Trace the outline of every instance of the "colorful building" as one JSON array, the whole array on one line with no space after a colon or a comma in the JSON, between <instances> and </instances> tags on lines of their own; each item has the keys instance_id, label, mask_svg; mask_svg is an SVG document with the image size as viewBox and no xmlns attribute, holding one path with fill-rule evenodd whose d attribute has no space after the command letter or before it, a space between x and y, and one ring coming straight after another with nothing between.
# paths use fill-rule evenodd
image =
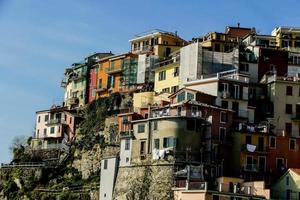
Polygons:
<instances>
[{"instance_id":1,"label":"colorful building","mask_svg":"<svg viewBox=\"0 0 300 200\"><path fill-rule=\"evenodd\" d=\"M276 43L278 47L285 49L289 51L295 52L299 52L300 46L300 29L296 27L283 27L279 26L281 27L277 27L272 31L271 35L276 37Z\"/></svg>"},{"instance_id":2,"label":"colorful building","mask_svg":"<svg viewBox=\"0 0 300 200\"><path fill-rule=\"evenodd\" d=\"M97 64L98 68L98 79L97 88L93 91L96 91L98 97L102 97L107 96L111 93L120 92L131 92L135 90L137 81L136 82L137 74L137 55L130 53L126 53L122 54L116 55L100 59L99 59Z\"/></svg>"},{"instance_id":3,"label":"colorful building","mask_svg":"<svg viewBox=\"0 0 300 200\"><path fill-rule=\"evenodd\" d=\"M157 64L154 70L155 74L154 91L158 93L164 92L172 94L179 90L179 81L180 59L179 50L176 54L174 53L171 59L157 63Z\"/></svg>"},{"instance_id":4,"label":"colorful building","mask_svg":"<svg viewBox=\"0 0 300 200\"><path fill-rule=\"evenodd\" d=\"M36 129L32 141L31 146L34 148L39 148L46 149L59 147L61 145L68 144L73 138L75 134L76 123L78 123L78 117L72 112L68 111L66 107L59 107L53 106L50 110L36 111Z\"/></svg>"},{"instance_id":5,"label":"colorful building","mask_svg":"<svg viewBox=\"0 0 300 200\"><path fill-rule=\"evenodd\" d=\"M177 200L226 200L238 199L241 200L250 200L255 199L259 200L266 199L270 199L270 190L266 189L264 181L245 182L243 179L231 177L219 177L213 182L216 184L209 184L209 182L192 182L186 187L177 187L173 188L174 194L174 199Z\"/></svg>"},{"instance_id":6,"label":"colorful building","mask_svg":"<svg viewBox=\"0 0 300 200\"><path fill-rule=\"evenodd\" d=\"M71 67L66 69L65 72L65 78L62 82L62 87L66 88L65 89L64 102L64 106L68 107L69 108L75 108L84 106L87 102L87 95L86 97L87 89L86 91L87 85L87 65L83 62L81 63L74 63Z\"/></svg>"}]
</instances>

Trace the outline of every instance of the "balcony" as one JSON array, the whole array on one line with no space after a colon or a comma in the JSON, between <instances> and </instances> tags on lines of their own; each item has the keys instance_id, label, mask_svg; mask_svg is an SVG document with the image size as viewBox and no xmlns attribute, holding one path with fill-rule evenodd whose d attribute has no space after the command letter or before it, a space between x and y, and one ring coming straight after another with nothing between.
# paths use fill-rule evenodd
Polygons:
<instances>
[{"instance_id":1,"label":"balcony","mask_svg":"<svg viewBox=\"0 0 300 200\"><path fill-rule=\"evenodd\" d=\"M133 130L129 130L127 131L121 131L120 133L120 137L123 138L131 137L135 134L133 134Z\"/></svg>"},{"instance_id":2,"label":"balcony","mask_svg":"<svg viewBox=\"0 0 300 200\"><path fill-rule=\"evenodd\" d=\"M77 97L71 97L67 99L67 103L71 105L75 105L79 103L79 98Z\"/></svg>"},{"instance_id":3,"label":"balcony","mask_svg":"<svg viewBox=\"0 0 300 200\"><path fill-rule=\"evenodd\" d=\"M86 72L80 72L82 73L75 74L70 78L74 81L81 81L81 80L86 78Z\"/></svg>"},{"instance_id":4,"label":"balcony","mask_svg":"<svg viewBox=\"0 0 300 200\"><path fill-rule=\"evenodd\" d=\"M293 115L292 120L295 122L300 122L300 113L297 113Z\"/></svg>"},{"instance_id":5,"label":"balcony","mask_svg":"<svg viewBox=\"0 0 300 200\"><path fill-rule=\"evenodd\" d=\"M268 153L268 147L264 146L260 146L249 144L243 144L241 148L242 153L243 152L250 153Z\"/></svg>"},{"instance_id":6,"label":"balcony","mask_svg":"<svg viewBox=\"0 0 300 200\"><path fill-rule=\"evenodd\" d=\"M111 66L107 69L106 73L107 71L107 74L110 74L108 75L116 73L120 73L124 70L120 67L122 66L113 67Z\"/></svg>"},{"instance_id":7,"label":"balcony","mask_svg":"<svg viewBox=\"0 0 300 200\"><path fill-rule=\"evenodd\" d=\"M256 164L247 164L243 166L244 171L251 172L258 172L259 170L258 165Z\"/></svg>"},{"instance_id":8,"label":"balcony","mask_svg":"<svg viewBox=\"0 0 300 200\"><path fill-rule=\"evenodd\" d=\"M221 92L219 92L219 96L224 99L231 99L242 100L246 100L244 101L248 100L248 96L247 96L243 94L239 94L237 95L233 93L235 92L223 91Z\"/></svg>"},{"instance_id":9,"label":"balcony","mask_svg":"<svg viewBox=\"0 0 300 200\"><path fill-rule=\"evenodd\" d=\"M144 45L146 46L137 47L133 49L133 52L137 52L144 53L152 52L153 50L153 46L149 45Z\"/></svg>"},{"instance_id":10,"label":"balcony","mask_svg":"<svg viewBox=\"0 0 300 200\"><path fill-rule=\"evenodd\" d=\"M254 133L260 133L265 134L269 133L269 128L267 124L257 124L243 123L239 123L239 125L236 130L241 132Z\"/></svg>"},{"instance_id":11,"label":"balcony","mask_svg":"<svg viewBox=\"0 0 300 200\"><path fill-rule=\"evenodd\" d=\"M99 87L93 90L96 92L100 92L98 93L102 92L107 91L107 88L105 87Z\"/></svg>"},{"instance_id":12,"label":"balcony","mask_svg":"<svg viewBox=\"0 0 300 200\"><path fill-rule=\"evenodd\" d=\"M67 80L65 79L64 78L61 82L61 87L65 88L67 85Z\"/></svg>"},{"instance_id":13,"label":"balcony","mask_svg":"<svg viewBox=\"0 0 300 200\"><path fill-rule=\"evenodd\" d=\"M56 119L51 119L46 122L46 126L49 126L57 124L66 124L66 121L60 118Z\"/></svg>"}]
</instances>

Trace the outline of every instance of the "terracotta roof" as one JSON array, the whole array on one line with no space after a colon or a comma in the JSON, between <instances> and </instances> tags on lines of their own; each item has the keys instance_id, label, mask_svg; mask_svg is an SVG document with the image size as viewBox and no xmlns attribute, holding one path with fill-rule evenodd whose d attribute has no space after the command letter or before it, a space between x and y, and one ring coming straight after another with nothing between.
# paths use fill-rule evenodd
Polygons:
<instances>
[{"instance_id":1,"label":"terracotta roof","mask_svg":"<svg viewBox=\"0 0 300 200\"><path fill-rule=\"evenodd\" d=\"M300 168L291 168L288 170L290 170L299 175L300 177Z\"/></svg>"}]
</instances>

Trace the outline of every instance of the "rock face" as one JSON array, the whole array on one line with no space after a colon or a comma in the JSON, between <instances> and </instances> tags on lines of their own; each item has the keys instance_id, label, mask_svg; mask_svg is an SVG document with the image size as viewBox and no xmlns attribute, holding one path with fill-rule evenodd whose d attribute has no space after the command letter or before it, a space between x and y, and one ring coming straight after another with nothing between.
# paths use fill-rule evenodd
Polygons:
<instances>
[{"instance_id":1,"label":"rock face","mask_svg":"<svg viewBox=\"0 0 300 200\"><path fill-rule=\"evenodd\" d=\"M114 192L114 200L133 200L146 199L150 199L165 200L172 199L171 192L172 187L173 165L166 165L162 166L156 165L150 166L137 166L125 167L119 168L118 176L117 177L116 184Z\"/></svg>"},{"instance_id":2,"label":"rock face","mask_svg":"<svg viewBox=\"0 0 300 200\"><path fill-rule=\"evenodd\" d=\"M100 145L94 145L92 150L82 150L76 149L75 152L75 156L73 157L77 158L73 161L72 166L73 167L79 171L82 175L82 179L88 179L93 173L97 172L100 168L102 149L101 151Z\"/></svg>"}]
</instances>

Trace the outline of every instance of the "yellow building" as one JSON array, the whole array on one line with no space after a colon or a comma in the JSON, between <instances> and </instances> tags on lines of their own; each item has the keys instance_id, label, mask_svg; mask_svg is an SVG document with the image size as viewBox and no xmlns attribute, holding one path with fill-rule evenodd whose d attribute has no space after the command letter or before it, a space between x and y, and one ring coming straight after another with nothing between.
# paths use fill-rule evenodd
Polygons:
<instances>
[{"instance_id":1,"label":"yellow building","mask_svg":"<svg viewBox=\"0 0 300 200\"><path fill-rule=\"evenodd\" d=\"M300 169L298 169L290 168L285 174L281 176L277 182L273 185L271 189L272 199L284 199L289 200L296 199L300 199Z\"/></svg>"},{"instance_id":2,"label":"yellow building","mask_svg":"<svg viewBox=\"0 0 300 200\"><path fill-rule=\"evenodd\" d=\"M129 40L131 44L131 52L137 54L143 54L152 53L152 54L157 56L161 59L164 59L168 57L171 53L180 49L180 47L184 46L188 43L187 42L178 36L176 32L175 33L154 29L156 30L153 30L136 35L133 39Z\"/></svg>"},{"instance_id":3,"label":"yellow building","mask_svg":"<svg viewBox=\"0 0 300 200\"><path fill-rule=\"evenodd\" d=\"M299 51L300 45L300 28L292 27L276 27L272 32L272 36L275 36L276 38L276 45L281 48L284 48L291 51Z\"/></svg>"},{"instance_id":4,"label":"yellow building","mask_svg":"<svg viewBox=\"0 0 300 200\"><path fill-rule=\"evenodd\" d=\"M267 170L267 160L269 140L269 136L267 132L267 127L262 125L244 125L239 132L235 132L233 135L232 162L232 166L233 173L237 175L241 174L246 180L251 180L259 178L263 179L264 175Z\"/></svg>"},{"instance_id":5,"label":"yellow building","mask_svg":"<svg viewBox=\"0 0 300 200\"><path fill-rule=\"evenodd\" d=\"M173 56L172 59L168 60L158 63L155 69L155 74L154 91L158 93L164 92L167 93L175 93L179 88L179 72L180 68L179 57L178 51L177 56Z\"/></svg>"}]
</instances>

